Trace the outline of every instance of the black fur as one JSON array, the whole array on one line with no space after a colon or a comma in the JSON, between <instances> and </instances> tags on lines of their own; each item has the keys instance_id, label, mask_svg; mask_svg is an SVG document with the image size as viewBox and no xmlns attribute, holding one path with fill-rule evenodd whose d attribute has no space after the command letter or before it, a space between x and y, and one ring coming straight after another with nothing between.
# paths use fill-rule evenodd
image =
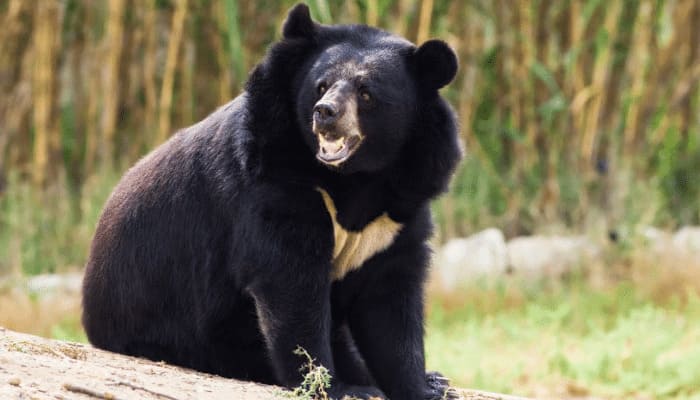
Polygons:
<instances>
[{"instance_id":1,"label":"black fur","mask_svg":"<svg viewBox=\"0 0 700 400\"><path fill-rule=\"evenodd\" d=\"M83 321L88 337L95 346L120 353L146 357L225 376L291 386L300 384L303 359L292 352L299 345L333 374L331 394L336 399L348 394L363 398L380 394L395 399L440 398L443 381L425 373L423 338L423 290L430 253L426 242L432 231L428 201L444 191L460 156L454 114L436 90L453 79L456 65L432 65L456 60L445 44L432 44L423 52L403 39L366 26L321 26L310 20L306 7L300 4L290 12L281 41L273 45L265 58L251 74L244 93L197 124L179 132L128 171L107 202L95 234L84 280ZM372 92L373 103L358 107L359 124L368 137L356 153L340 169L323 165L314 158L315 145L310 127L317 78L336 64L367 56L370 80L362 83ZM345 229L359 231L383 212L404 225L391 246L339 281L329 279L334 242L332 222L317 187L328 191L338 210L338 220Z\"/></svg>"}]
</instances>

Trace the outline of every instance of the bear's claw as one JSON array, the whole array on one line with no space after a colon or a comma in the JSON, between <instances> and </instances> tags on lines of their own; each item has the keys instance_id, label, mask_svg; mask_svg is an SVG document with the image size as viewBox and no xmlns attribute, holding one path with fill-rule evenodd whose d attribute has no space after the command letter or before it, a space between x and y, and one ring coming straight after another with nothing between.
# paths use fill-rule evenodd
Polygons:
<instances>
[{"instance_id":1,"label":"bear's claw","mask_svg":"<svg viewBox=\"0 0 700 400\"><path fill-rule=\"evenodd\" d=\"M438 372L432 371L426 373L426 382L428 385L428 390L425 399L428 400L455 400L459 399L459 395L455 389L450 387L449 383L449 379Z\"/></svg>"}]
</instances>

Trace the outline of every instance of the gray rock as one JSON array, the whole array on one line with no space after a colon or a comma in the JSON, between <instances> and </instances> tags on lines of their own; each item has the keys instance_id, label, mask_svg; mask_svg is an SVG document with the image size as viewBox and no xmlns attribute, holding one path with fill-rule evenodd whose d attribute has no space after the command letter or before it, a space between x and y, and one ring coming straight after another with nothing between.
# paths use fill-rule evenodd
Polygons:
<instances>
[{"instance_id":1,"label":"gray rock","mask_svg":"<svg viewBox=\"0 0 700 400\"><path fill-rule=\"evenodd\" d=\"M557 278L574 269L580 267L598 257L601 253L600 247L586 237L582 236L565 237L555 236L531 236L514 238L507 243L507 253L510 267L514 275L530 278Z\"/></svg>"},{"instance_id":2,"label":"gray rock","mask_svg":"<svg viewBox=\"0 0 700 400\"><path fill-rule=\"evenodd\" d=\"M672 238L672 243L676 250L687 256L691 256L700 257L700 227L692 227L688 226L682 228L675 233Z\"/></svg>"},{"instance_id":3,"label":"gray rock","mask_svg":"<svg viewBox=\"0 0 700 400\"><path fill-rule=\"evenodd\" d=\"M83 275L80 273L69 273L65 274L44 274L35 276L28 279L26 285L27 288L30 293L41 296L58 293L79 294L81 290L82 280Z\"/></svg>"},{"instance_id":4,"label":"gray rock","mask_svg":"<svg viewBox=\"0 0 700 400\"><path fill-rule=\"evenodd\" d=\"M666 231L650 226L644 226L639 229L638 233L642 240L640 244L644 250L648 250L655 255L662 255L669 252L670 249L675 251L675 247L672 242L673 238L672 234Z\"/></svg>"},{"instance_id":5,"label":"gray rock","mask_svg":"<svg viewBox=\"0 0 700 400\"><path fill-rule=\"evenodd\" d=\"M492 227L467 238L458 238L448 241L440 250L437 259L436 271L437 278L443 289L452 290L459 287L462 283L485 277L501 275L506 272L508 264L504 234L499 230Z\"/></svg>"},{"instance_id":6,"label":"gray rock","mask_svg":"<svg viewBox=\"0 0 700 400\"><path fill-rule=\"evenodd\" d=\"M648 251L650 255L658 259L657 262L677 268L684 269L689 266L696 266L700 265L700 227L688 226L680 229L674 233L651 227L647 227L641 230L641 235L644 240L644 249Z\"/></svg>"}]
</instances>

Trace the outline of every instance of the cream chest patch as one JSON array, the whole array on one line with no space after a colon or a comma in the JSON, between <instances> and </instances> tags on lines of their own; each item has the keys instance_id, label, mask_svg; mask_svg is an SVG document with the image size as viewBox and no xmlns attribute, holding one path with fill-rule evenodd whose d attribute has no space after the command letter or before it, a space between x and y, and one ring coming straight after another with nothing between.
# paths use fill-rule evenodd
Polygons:
<instances>
[{"instance_id":1,"label":"cream chest patch","mask_svg":"<svg viewBox=\"0 0 700 400\"><path fill-rule=\"evenodd\" d=\"M394 221L385 213L373 220L361 232L353 232L345 230L337 221L337 210L331 197L324 189L316 188L321 193L325 205L333 223L334 245L332 264L333 268L331 275L331 280L340 280L349 272L360 267L364 262L374 255L386 249L392 244L402 225Z\"/></svg>"}]
</instances>

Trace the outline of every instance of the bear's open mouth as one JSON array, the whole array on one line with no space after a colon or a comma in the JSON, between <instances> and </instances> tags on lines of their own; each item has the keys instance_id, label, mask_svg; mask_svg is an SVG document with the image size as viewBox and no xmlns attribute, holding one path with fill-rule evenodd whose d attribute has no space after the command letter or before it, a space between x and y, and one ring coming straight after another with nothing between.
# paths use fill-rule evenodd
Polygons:
<instances>
[{"instance_id":1,"label":"bear's open mouth","mask_svg":"<svg viewBox=\"0 0 700 400\"><path fill-rule=\"evenodd\" d=\"M327 140L324 135L319 133L317 136L319 144L319 149L316 156L318 160L328 165L337 166L345 161L356 151L363 139L360 135L356 134L341 137L333 141Z\"/></svg>"}]
</instances>

